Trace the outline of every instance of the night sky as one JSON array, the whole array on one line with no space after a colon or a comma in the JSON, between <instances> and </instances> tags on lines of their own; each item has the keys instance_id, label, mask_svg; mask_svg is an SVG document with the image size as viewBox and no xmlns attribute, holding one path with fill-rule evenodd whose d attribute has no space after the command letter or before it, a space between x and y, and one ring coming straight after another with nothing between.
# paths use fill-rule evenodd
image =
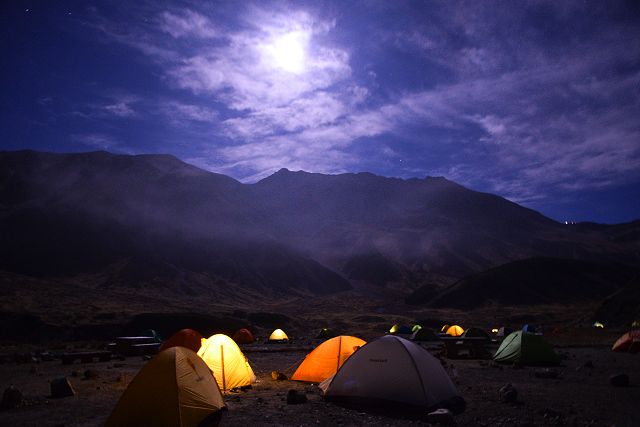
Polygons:
<instances>
[{"instance_id":1,"label":"night sky","mask_svg":"<svg viewBox=\"0 0 640 427\"><path fill-rule=\"evenodd\" d=\"M475 190L495 193L561 221L623 222L640 218L640 2L592 1L450 1L409 2L395 1L275 2L255 1L165 2L161 1L37 2L4 0L0 6L0 150L32 149L59 152L105 150L117 153L169 153L191 164L252 183L282 168L328 173L369 171L383 176L404 177L443 176Z\"/></svg>"}]
</instances>

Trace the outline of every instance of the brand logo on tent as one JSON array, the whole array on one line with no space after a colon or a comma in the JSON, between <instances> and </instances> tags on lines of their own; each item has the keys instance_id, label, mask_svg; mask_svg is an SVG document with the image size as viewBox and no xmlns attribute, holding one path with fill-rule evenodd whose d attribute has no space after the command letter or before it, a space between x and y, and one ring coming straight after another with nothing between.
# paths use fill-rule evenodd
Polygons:
<instances>
[{"instance_id":1,"label":"brand logo on tent","mask_svg":"<svg viewBox=\"0 0 640 427\"><path fill-rule=\"evenodd\" d=\"M370 362L385 363L389 360L387 359L376 359L370 358L369 360Z\"/></svg>"}]
</instances>

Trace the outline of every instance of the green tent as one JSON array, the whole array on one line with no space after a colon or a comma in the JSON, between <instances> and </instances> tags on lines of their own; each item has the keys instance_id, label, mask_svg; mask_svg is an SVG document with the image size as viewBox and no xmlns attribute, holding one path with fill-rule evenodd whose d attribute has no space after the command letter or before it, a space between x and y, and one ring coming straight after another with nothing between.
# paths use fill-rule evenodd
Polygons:
<instances>
[{"instance_id":1,"label":"green tent","mask_svg":"<svg viewBox=\"0 0 640 427\"><path fill-rule=\"evenodd\" d=\"M559 358L552 348L541 336L528 333L521 331L516 331L507 336L501 344L493 358L496 362L513 363L519 363L525 365L559 365Z\"/></svg>"}]
</instances>

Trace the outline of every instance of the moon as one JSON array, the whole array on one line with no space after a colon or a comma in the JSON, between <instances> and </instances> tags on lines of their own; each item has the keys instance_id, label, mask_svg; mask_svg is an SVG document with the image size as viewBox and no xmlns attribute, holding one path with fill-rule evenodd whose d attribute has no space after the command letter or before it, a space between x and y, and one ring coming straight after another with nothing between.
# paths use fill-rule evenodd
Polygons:
<instances>
[{"instance_id":1,"label":"moon","mask_svg":"<svg viewBox=\"0 0 640 427\"><path fill-rule=\"evenodd\" d=\"M305 70L306 54L306 48L308 37L300 32L291 32L275 38L269 46L267 50L270 57L270 61L273 67L294 74L300 74Z\"/></svg>"}]
</instances>

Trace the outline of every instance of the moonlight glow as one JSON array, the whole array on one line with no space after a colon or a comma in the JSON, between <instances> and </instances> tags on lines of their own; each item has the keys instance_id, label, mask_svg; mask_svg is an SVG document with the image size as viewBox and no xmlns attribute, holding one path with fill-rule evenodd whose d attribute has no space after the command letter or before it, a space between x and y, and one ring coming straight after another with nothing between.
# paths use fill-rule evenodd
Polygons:
<instances>
[{"instance_id":1,"label":"moonlight glow","mask_svg":"<svg viewBox=\"0 0 640 427\"><path fill-rule=\"evenodd\" d=\"M273 42L267 49L270 61L274 67L288 72L298 74L305 70L305 66L306 54L305 50L307 37L303 34L296 32L292 32L276 38Z\"/></svg>"}]
</instances>

